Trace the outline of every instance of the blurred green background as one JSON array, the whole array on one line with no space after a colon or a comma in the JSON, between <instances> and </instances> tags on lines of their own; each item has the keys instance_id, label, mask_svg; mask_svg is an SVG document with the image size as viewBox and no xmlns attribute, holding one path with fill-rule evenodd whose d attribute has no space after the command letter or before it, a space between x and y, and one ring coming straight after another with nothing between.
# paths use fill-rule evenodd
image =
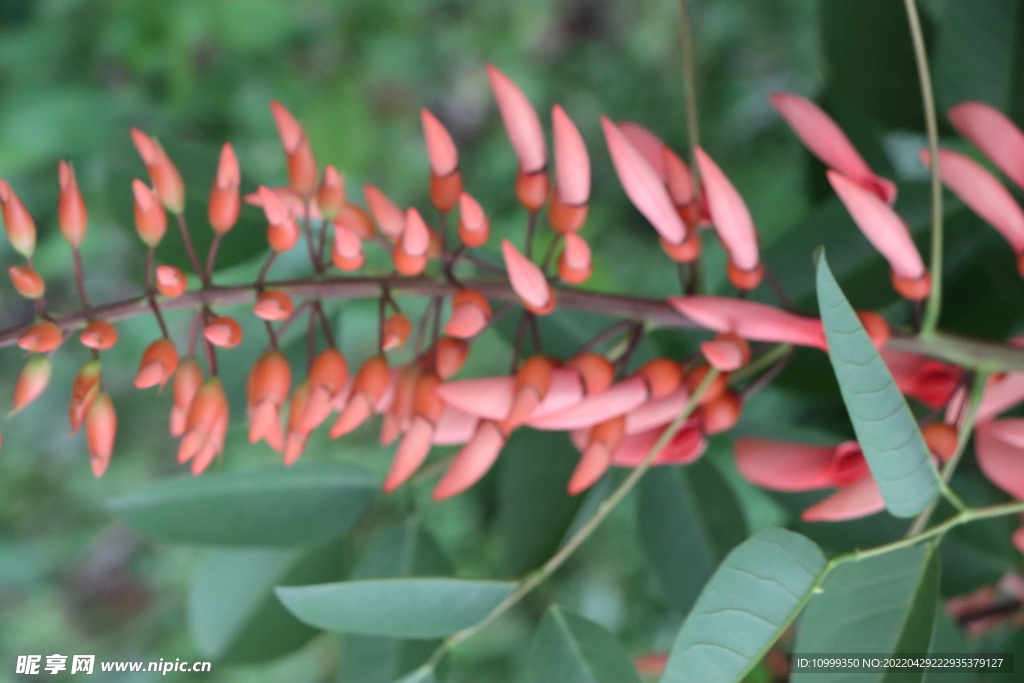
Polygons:
<instances>
[{"instance_id":1,"label":"blurred green background","mask_svg":"<svg viewBox=\"0 0 1024 683\"><path fill-rule=\"evenodd\" d=\"M221 143L231 140L242 162L244 191L284 182L284 162L267 103L281 100L305 125L319 161L341 169L357 204L363 183L375 183L400 204L426 208L427 172L418 112L427 106L444 121L457 141L466 185L493 217L496 235L520 235L525 221L512 195L515 162L488 89L484 64L492 62L520 84L546 121L550 105L560 102L582 130L594 167L593 201L585 233L595 253L594 289L660 296L678 292L675 271L617 183L600 136L599 115L642 122L679 150L686 150L677 5L672 0L524 0L512 3L463 0L175 0L5 0L0 3L0 174L23 198L40 226L37 260L53 311L75 306L69 251L55 227L57 161L72 160L91 215L83 255L88 293L98 303L137 295L145 257L132 226L130 180L145 175L127 133L134 126L158 137L185 177L193 239L206 251L205 202ZM822 173L768 106L767 94L784 89L816 98L830 109L877 171L901 180L900 211L917 227L928 209L915 151L922 145L920 103L901 1L718 0L693 2L703 144L735 182L755 216L767 262L799 306L812 303L811 248L823 242L856 307L880 307L895 322L907 322L910 310L894 300L882 263L826 190ZM167 396L129 389L139 355L157 331L151 319L119 324L122 340L104 359L104 382L120 412L118 446L106 477L93 480L81 436L65 437L69 383L88 354L71 342L57 356L49 392L18 416L4 422L0 470L0 683L13 679L16 654L92 653L105 660L213 659L187 630L187 595L201 555L196 549L151 543L111 517L103 501L179 471L166 427ZM440 504L430 503L428 485L375 501L370 514L329 556L338 576L361 562L387 526L411 518L434 538L444 559L427 562L436 573L450 560L459 576L515 576L536 566L571 523L580 503L561 494L576 455L563 436L524 435L509 445L496 471L470 493ZM691 594L664 582L648 567L634 526L644 506L621 508L550 586L458 652L451 681L522 681L532 628L552 597L617 634L631 655L666 651ZM1024 111L1018 2L938 0L924 4L942 107L969 97L986 100L1020 119ZM996 235L956 206L951 211L946 327L996 339L1020 329L1024 300L1011 255ZM824 356L805 355L749 411L740 431L783 438L801 428L831 439L850 433ZM234 682L272 680L376 683L353 673L341 638L322 634L300 650L267 663L215 664L203 680ZM243 282L257 268L265 247L260 212L248 208L220 250L218 282ZM693 476L728 479L751 526L787 521L806 501L768 499L731 477L728 439L712 447L710 472ZM336 443L315 438L304 459L352 461L382 473L391 459L368 429ZM365 359L374 344L375 304L365 301L331 308L349 358ZM243 414L243 379L262 342L258 327L247 323L248 342L220 360L236 416ZM545 327L545 340L565 355L602 323L593 317L566 315ZM501 327L475 346L469 373L505 371L511 330ZM221 470L273 463L266 449L249 447L235 428ZM661 351L681 358L701 338L663 331L646 343L641 355ZM0 282L0 329L25 321L32 311ZM0 352L0 396L8 396L23 360L17 349ZM709 246L705 284L720 289L722 254ZM170 235L157 253L161 261L184 264L180 240ZM303 274L302 257L280 261L271 277ZM833 549L863 537L841 526L829 537ZM671 495L673 483L651 481L646 500ZM15 252L0 239L0 264L16 263ZM993 568L962 584L967 588L993 576ZM181 340L188 319L170 315ZM301 364L301 345L292 334L290 350ZM100 680L156 680L155 675L114 678Z\"/></svg>"}]
</instances>

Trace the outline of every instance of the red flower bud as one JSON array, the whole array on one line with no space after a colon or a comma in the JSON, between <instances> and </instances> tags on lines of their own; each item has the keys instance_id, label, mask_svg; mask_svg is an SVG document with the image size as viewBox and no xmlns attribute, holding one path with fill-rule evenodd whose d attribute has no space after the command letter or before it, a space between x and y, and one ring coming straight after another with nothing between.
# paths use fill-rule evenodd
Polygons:
<instances>
[{"instance_id":1,"label":"red flower bud","mask_svg":"<svg viewBox=\"0 0 1024 683\"><path fill-rule=\"evenodd\" d=\"M73 169L66 161L60 161L59 166L59 176L60 192L58 202L58 221L61 232L73 249L78 249L84 238L87 225L87 212L85 203L78 187Z\"/></svg>"}]
</instances>

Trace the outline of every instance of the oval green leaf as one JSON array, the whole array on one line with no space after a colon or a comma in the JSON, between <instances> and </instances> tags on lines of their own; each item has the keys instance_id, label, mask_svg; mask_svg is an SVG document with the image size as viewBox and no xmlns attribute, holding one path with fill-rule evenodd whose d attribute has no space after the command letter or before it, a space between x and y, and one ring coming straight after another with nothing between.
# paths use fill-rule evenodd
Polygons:
<instances>
[{"instance_id":1,"label":"oval green leaf","mask_svg":"<svg viewBox=\"0 0 1024 683\"><path fill-rule=\"evenodd\" d=\"M913 517L929 506L940 492L938 473L914 417L888 369L835 279L822 252L817 265L817 290L820 313L829 349L829 356L858 441L889 512L898 517Z\"/></svg>"},{"instance_id":2,"label":"oval green leaf","mask_svg":"<svg viewBox=\"0 0 1024 683\"><path fill-rule=\"evenodd\" d=\"M378 480L369 472L357 467L336 463L302 463L290 468L278 467L249 471L206 474L200 477L178 477L161 481L146 489L110 500L107 504L112 513L147 536L168 543L267 546L290 546L312 543L336 537L348 530L366 508L378 487Z\"/></svg>"},{"instance_id":3,"label":"oval green leaf","mask_svg":"<svg viewBox=\"0 0 1024 683\"><path fill-rule=\"evenodd\" d=\"M838 566L823 582L821 592L812 599L800 621L794 654L831 653L841 654L868 653L897 656L928 652L932 637L939 582L939 567L934 547L929 545L909 548ZM795 672L792 676L793 683L886 683L890 680L883 671L854 673L823 673ZM920 682L924 674L907 671L894 671L888 674L908 683Z\"/></svg>"},{"instance_id":4,"label":"oval green leaf","mask_svg":"<svg viewBox=\"0 0 1024 683\"><path fill-rule=\"evenodd\" d=\"M276 593L286 608L302 621L313 626L331 631L402 638L425 639L443 637L473 625L482 619L514 590L516 584L509 582L466 580L447 578L411 578L353 581L298 587L277 587Z\"/></svg>"},{"instance_id":5,"label":"oval green leaf","mask_svg":"<svg viewBox=\"0 0 1024 683\"><path fill-rule=\"evenodd\" d=\"M697 600L676 638L661 683L738 683L754 667L806 604L825 566L825 559L818 546L804 536L779 528L768 528L758 532L731 552L718 568Z\"/></svg>"},{"instance_id":6,"label":"oval green leaf","mask_svg":"<svg viewBox=\"0 0 1024 683\"><path fill-rule=\"evenodd\" d=\"M529 680L538 682L547 681L562 683L640 683L640 679L631 659L612 633L603 627L579 616L553 605L539 624L533 638L529 657L531 675Z\"/></svg>"}]
</instances>

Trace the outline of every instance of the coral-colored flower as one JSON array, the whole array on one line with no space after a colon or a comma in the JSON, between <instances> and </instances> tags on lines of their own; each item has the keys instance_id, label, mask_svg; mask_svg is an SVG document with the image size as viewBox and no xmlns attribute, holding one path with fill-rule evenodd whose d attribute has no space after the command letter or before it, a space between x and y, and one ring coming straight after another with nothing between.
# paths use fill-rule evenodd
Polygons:
<instances>
[{"instance_id":1,"label":"coral-colored flower","mask_svg":"<svg viewBox=\"0 0 1024 683\"><path fill-rule=\"evenodd\" d=\"M206 324L204 328L204 336L208 342L216 346L228 349L237 347L241 342L243 338L243 334L242 329L238 322L232 318L225 316L217 316L210 319Z\"/></svg>"},{"instance_id":2,"label":"coral-colored flower","mask_svg":"<svg viewBox=\"0 0 1024 683\"><path fill-rule=\"evenodd\" d=\"M332 164L328 164L325 168L317 190L316 203L322 217L328 220L334 219L344 208L346 204L346 191L343 177Z\"/></svg>"},{"instance_id":3,"label":"coral-colored flower","mask_svg":"<svg viewBox=\"0 0 1024 683\"><path fill-rule=\"evenodd\" d=\"M729 278L733 285L742 290L754 289L760 282L764 273L759 256L756 230L746 204L735 188L718 166L699 146L695 152L702 179L711 220L718 235L729 256Z\"/></svg>"},{"instance_id":4,"label":"coral-colored flower","mask_svg":"<svg viewBox=\"0 0 1024 683\"><path fill-rule=\"evenodd\" d=\"M115 327L109 322L102 320L95 320L88 323L80 334L80 340L82 344L88 348L99 350L106 350L112 347L118 341L118 333Z\"/></svg>"},{"instance_id":5,"label":"coral-colored flower","mask_svg":"<svg viewBox=\"0 0 1024 683\"><path fill-rule=\"evenodd\" d=\"M411 207L407 212L405 220L405 227L402 233L396 241L392 256L395 268L400 274L407 276L413 276L421 274L426 266L430 241L430 231L417 209Z\"/></svg>"},{"instance_id":6,"label":"coral-colored flower","mask_svg":"<svg viewBox=\"0 0 1024 683\"><path fill-rule=\"evenodd\" d=\"M165 234L167 221L165 209L154 192L139 179L135 179L132 184L134 199L134 213L136 229L142 241L150 247L157 246Z\"/></svg>"},{"instance_id":7,"label":"coral-colored flower","mask_svg":"<svg viewBox=\"0 0 1024 683\"><path fill-rule=\"evenodd\" d=\"M222 452L229 419L229 408L220 379L215 376L204 382L196 393L188 410L185 427L185 431L179 446L178 462L183 463L191 461L191 472L197 475L204 471L216 456Z\"/></svg>"},{"instance_id":8,"label":"coral-colored flower","mask_svg":"<svg viewBox=\"0 0 1024 683\"><path fill-rule=\"evenodd\" d=\"M603 116L601 120L606 142L618 177L627 195L636 208L643 214L666 242L675 245L685 243L689 230L679 216L665 186L656 172L642 155L629 141L619 128Z\"/></svg>"},{"instance_id":9,"label":"coral-colored flower","mask_svg":"<svg viewBox=\"0 0 1024 683\"><path fill-rule=\"evenodd\" d=\"M187 423L187 419L192 402L199 389L203 384L203 374L198 362L193 358L186 358L180 362L174 376L173 391L173 401L170 416L170 434L175 437L183 436Z\"/></svg>"},{"instance_id":10,"label":"coral-colored flower","mask_svg":"<svg viewBox=\"0 0 1024 683\"><path fill-rule=\"evenodd\" d=\"M365 261L365 255L360 237L347 226L340 218L334 222L334 239L332 249L332 263L341 270L349 272L357 270L362 267Z\"/></svg>"},{"instance_id":11,"label":"coral-colored flower","mask_svg":"<svg viewBox=\"0 0 1024 683\"><path fill-rule=\"evenodd\" d=\"M294 464L304 451L310 432L301 428L300 423L307 408L309 395L309 381L303 381L295 389L292 395L289 408L288 427L284 439L283 465L288 466Z\"/></svg>"},{"instance_id":12,"label":"coral-colored flower","mask_svg":"<svg viewBox=\"0 0 1024 683\"><path fill-rule=\"evenodd\" d=\"M463 492L477 482L492 467L507 439L507 435L495 422L481 421L470 439L455 457L448 469L439 481L432 493L434 500L443 500Z\"/></svg>"},{"instance_id":13,"label":"coral-colored flower","mask_svg":"<svg viewBox=\"0 0 1024 683\"><path fill-rule=\"evenodd\" d=\"M543 131L538 116L529 101L519 88L506 76L492 65L488 63L487 68L489 80L508 136L519 162L519 172L516 185L517 196L522 204L531 211L538 211L546 200L548 191L548 180L546 171L547 155Z\"/></svg>"},{"instance_id":14,"label":"coral-colored flower","mask_svg":"<svg viewBox=\"0 0 1024 683\"><path fill-rule=\"evenodd\" d=\"M279 290L268 290L259 295L253 309L256 316L267 321L277 321L289 318L292 314L294 310L294 305L292 299L286 292Z\"/></svg>"},{"instance_id":15,"label":"coral-colored flower","mask_svg":"<svg viewBox=\"0 0 1024 683\"><path fill-rule=\"evenodd\" d=\"M94 359L84 364L77 374L72 385L71 396L69 408L69 421L71 429L71 434L77 433L84 421L90 407L100 391L101 365L99 360Z\"/></svg>"},{"instance_id":16,"label":"coral-colored flower","mask_svg":"<svg viewBox=\"0 0 1024 683\"><path fill-rule=\"evenodd\" d=\"M92 471L96 477L102 476L108 465L113 450L117 428L117 419L115 410L109 395L104 392L99 392L89 408L85 418L86 436Z\"/></svg>"},{"instance_id":17,"label":"coral-colored flower","mask_svg":"<svg viewBox=\"0 0 1024 683\"><path fill-rule=\"evenodd\" d=\"M30 258L34 251L36 239L36 229L34 221L25 206L9 184L0 179L0 212L3 216L5 232L14 249L24 257Z\"/></svg>"},{"instance_id":18,"label":"coral-colored flower","mask_svg":"<svg viewBox=\"0 0 1024 683\"><path fill-rule=\"evenodd\" d=\"M350 204L345 204L344 206L335 218L335 225L345 227L361 240L366 240L373 239L375 232L373 225L373 221L367 212L357 206Z\"/></svg>"},{"instance_id":19,"label":"coral-colored flower","mask_svg":"<svg viewBox=\"0 0 1024 683\"><path fill-rule=\"evenodd\" d=\"M208 220L215 232L222 234L231 229L237 221L240 210L240 197L239 193L240 177L240 171L237 157L230 143L225 143L222 148L215 180L212 188L208 205Z\"/></svg>"},{"instance_id":20,"label":"coral-colored flower","mask_svg":"<svg viewBox=\"0 0 1024 683\"><path fill-rule=\"evenodd\" d=\"M292 190L306 202L314 197L317 187L318 176L317 165L304 129L284 106L275 101L269 104L286 154L289 180Z\"/></svg>"},{"instance_id":21,"label":"coral-colored flower","mask_svg":"<svg viewBox=\"0 0 1024 683\"><path fill-rule=\"evenodd\" d=\"M559 104L553 106L552 113L552 121L556 182L555 189L549 209L549 221L553 229L561 233L578 231L586 218L590 187L590 161L583 139L575 125Z\"/></svg>"},{"instance_id":22,"label":"coral-colored flower","mask_svg":"<svg viewBox=\"0 0 1024 683\"><path fill-rule=\"evenodd\" d=\"M58 199L58 224L63 235L74 250L79 248L85 236L88 221L86 205L77 184L73 168L66 162L62 160L59 164L59 179L60 191Z\"/></svg>"},{"instance_id":23,"label":"coral-colored flower","mask_svg":"<svg viewBox=\"0 0 1024 683\"><path fill-rule=\"evenodd\" d=\"M646 128L633 122L622 122L616 125L619 130L655 171L665 186L674 205L680 210L691 207L694 201L694 185L691 171L678 155L656 135ZM703 218L698 210L697 214L689 216L690 220L685 221L691 227L695 227L698 221Z\"/></svg>"},{"instance_id":24,"label":"coral-colored flower","mask_svg":"<svg viewBox=\"0 0 1024 683\"><path fill-rule=\"evenodd\" d=\"M458 169L458 153L450 134L441 122L428 109L421 109L421 119L431 171L430 192L431 201L440 213L446 213L454 207L462 190L462 179Z\"/></svg>"},{"instance_id":25,"label":"coral-colored flower","mask_svg":"<svg viewBox=\"0 0 1024 683\"><path fill-rule=\"evenodd\" d=\"M454 375L462 368L468 354L468 343L463 339L452 337L442 337L434 346L434 368L440 378L445 380Z\"/></svg>"},{"instance_id":26,"label":"coral-colored flower","mask_svg":"<svg viewBox=\"0 0 1024 683\"><path fill-rule=\"evenodd\" d=\"M303 412L295 425L298 430L308 434L326 420L335 401L345 389L348 376L347 362L341 353L335 348L327 348L314 359L308 378L308 392Z\"/></svg>"},{"instance_id":27,"label":"coral-colored flower","mask_svg":"<svg viewBox=\"0 0 1024 683\"><path fill-rule=\"evenodd\" d=\"M433 435L442 412L444 405L436 390L440 380L436 374L428 371L420 374L416 381L411 421L397 449L390 469L384 484L384 490L389 493L406 481L422 464L428 455L433 442Z\"/></svg>"},{"instance_id":28,"label":"coral-colored flower","mask_svg":"<svg viewBox=\"0 0 1024 683\"><path fill-rule=\"evenodd\" d=\"M453 337L457 337L461 339L469 339L474 337L482 331L487 324L492 314L490 304L481 293L472 289L464 288L457 291L452 297L452 313L445 326L445 333Z\"/></svg>"},{"instance_id":29,"label":"coral-colored flower","mask_svg":"<svg viewBox=\"0 0 1024 683\"><path fill-rule=\"evenodd\" d=\"M13 391L12 406L8 416L14 415L39 397L48 385L52 370L52 364L48 357L40 356L29 359L19 375Z\"/></svg>"},{"instance_id":30,"label":"coral-colored flower","mask_svg":"<svg viewBox=\"0 0 1024 683\"><path fill-rule=\"evenodd\" d=\"M481 206L472 196L464 192L460 194L459 201L460 216L457 229L459 237L463 244L468 247L480 247L486 243L490 233L490 224Z\"/></svg>"},{"instance_id":31,"label":"coral-colored flower","mask_svg":"<svg viewBox=\"0 0 1024 683\"><path fill-rule=\"evenodd\" d=\"M63 334L56 324L47 320L36 323L18 338L18 346L29 353L49 353L58 347L63 340Z\"/></svg>"},{"instance_id":32,"label":"coral-colored flower","mask_svg":"<svg viewBox=\"0 0 1024 683\"><path fill-rule=\"evenodd\" d=\"M938 408L947 404L963 378L963 370L959 367L931 359L917 354L889 349L881 349L881 356L891 372L896 383L901 392L917 400L931 408Z\"/></svg>"},{"instance_id":33,"label":"coral-colored flower","mask_svg":"<svg viewBox=\"0 0 1024 683\"><path fill-rule=\"evenodd\" d=\"M827 348L822 325L820 320L797 315L757 302L713 296L690 296L686 297L669 297L668 302L681 313L699 325L718 332L732 332L747 340L795 344L823 349Z\"/></svg>"},{"instance_id":34,"label":"coral-colored flower","mask_svg":"<svg viewBox=\"0 0 1024 683\"><path fill-rule=\"evenodd\" d=\"M361 367L354 380L352 390L342 411L332 427L330 433L331 438L337 438L355 429L376 411L377 404L388 389L391 379L390 372L386 359L382 356L374 356L367 360Z\"/></svg>"},{"instance_id":35,"label":"coral-colored flower","mask_svg":"<svg viewBox=\"0 0 1024 683\"><path fill-rule=\"evenodd\" d=\"M287 360L280 351L274 351L263 355L256 361L249 375L247 387L247 408L249 423L249 441L254 444L263 438L273 450L280 451L284 448L284 438L281 422L281 410L287 398L291 383L291 370Z\"/></svg>"},{"instance_id":36,"label":"coral-colored flower","mask_svg":"<svg viewBox=\"0 0 1024 683\"><path fill-rule=\"evenodd\" d=\"M749 346L745 339L731 332L723 332L716 335L713 340L704 342L700 346L702 353L712 367L724 372L731 372L744 366L749 361L751 353Z\"/></svg>"},{"instance_id":37,"label":"coral-colored flower","mask_svg":"<svg viewBox=\"0 0 1024 683\"><path fill-rule=\"evenodd\" d=\"M294 216L279 198L275 192L264 186L259 186L259 192L262 200L262 204L268 223L267 235L270 248L279 253L289 251L298 241L300 232Z\"/></svg>"},{"instance_id":38,"label":"coral-colored flower","mask_svg":"<svg viewBox=\"0 0 1024 683\"><path fill-rule=\"evenodd\" d=\"M569 284L580 284L586 281L592 273L591 251L589 246L585 240L577 234L571 232L564 235L565 245L559 257L558 264L559 279Z\"/></svg>"},{"instance_id":39,"label":"coral-colored flower","mask_svg":"<svg viewBox=\"0 0 1024 683\"><path fill-rule=\"evenodd\" d=\"M964 102L949 110L948 117L955 128L978 148L1008 177L1024 190L1024 133L1006 116L989 105L979 102Z\"/></svg>"},{"instance_id":40,"label":"coral-colored flower","mask_svg":"<svg viewBox=\"0 0 1024 683\"><path fill-rule=\"evenodd\" d=\"M871 192L845 177L833 171L827 171L829 181L857 225L872 244L890 264L894 288L905 298L916 300L927 298L931 287L931 278L911 238L909 228L892 208Z\"/></svg>"},{"instance_id":41,"label":"coral-colored flower","mask_svg":"<svg viewBox=\"0 0 1024 683\"><path fill-rule=\"evenodd\" d=\"M612 464L613 454L624 438L626 421L625 415L620 415L598 424L591 428L587 436L587 442L579 462L572 475L568 484L568 491L570 495L575 495L585 490L595 483Z\"/></svg>"},{"instance_id":42,"label":"coral-colored flower","mask_svg":"<svg viewBox=\"0 0 1024 683\"><path fill-rule=\"evenodd\" d=\"M502 249L507 272L512 288L520 298L527 309L536 314L541 315L548 315L554 310L556 302L555 294L544 274L538 266L524 256L507 239L502 241Z\"/></svg>"},{"instance_id":43,"label":"coral-colored flower","mask_svg":"<svg viewBox=\"0 0 1024 683\"><path fill-rule=\"evenodd\" d=\"M787 93L776 93L769 96L770 103L786 121L809 150L823 163L877 196L889 205L894 203L897 191L895 185L890 181L875 174L855 149L845 134L833 120L812 102L802 97Z\"/></svg>"},{"instance_id":44,"label":"coral-colored flower","mask_svg":"<svg viewBox=\"0 0 1024 683\"><path fill-rule=\"evenodd\" d=\"M526 359L517 371L510 408L507 414L499 425L507 432L523 423L526 419L530 417L542 402L550 388L554 367L553 362L545 356L535 355Z\"/></svg>"},{"instance_id":45,"label":"coral-colored flower","mask_svg":"<svg viewBox=\"0 0 1024 683\"><path fill-rule=\"evenodd\" d=\"M28 299L37 299L42 297L45 292L45 283L42 277L32 267L16 265L8 268L9 277L16 291L22 296Z\"/></svg>"},{"instance_id":46,"label":"coral-colored flower","mask_svg":"<svg viewBox=\"0 0 1024 683\"><path fill-rule=\"evenodd\" d=\"M172 213L179 214L183 212L185 203L185 188L180 174L159 143L137 129L132 129L131 136L142 160L148 171L156 194L165 208Z\"/></svg>"},{"instance_id":47,"label":"coral-colored flower","mask_svg":"<svg viewBox=\"0 0 1024 683\"><path fill-rule=\"evenodd\" d=\"M364 188L364 192L370 212L382 233L392 240L396 240L405 232L406 222L406 214L381 191L377 187L367 184Z\"/></svg>"},{"instance_id":48,"label":"coral-colored flower","mask_svg":"<svg viewBox=\"0 0 1024 683\"><path fill-rule=\"evenodd\" d=\"M182 295L187 289L187 279L183 271L177 267L166 265L158 265L155 273L156 287L159 293L170 298L174 298Z\"/></svg>"},{"instance_id":49,"label":"coral-colored flower","mask_svg":"<svg viewBox=\"0 0 1024 683\"><path fill-rule=\"evenodd\" d=\"M159 385L161 390L177 369L179 359L178 353L174 344L170 339L160 338L151 343L143 353L135 380L135 386L140 389Z\"/></svg>"},{"instance_id":50,"label":"coral-colored flower","mask_svg":"<svg viewBox=\"0 0 1024 683\"><path fill-rule=\"evenodd\" d=\"M381 344L381 352L400 348L404 345L412 330L412 324L404 314L396 313L388 317L383 324Z\"/></svg>"}]
</instances>

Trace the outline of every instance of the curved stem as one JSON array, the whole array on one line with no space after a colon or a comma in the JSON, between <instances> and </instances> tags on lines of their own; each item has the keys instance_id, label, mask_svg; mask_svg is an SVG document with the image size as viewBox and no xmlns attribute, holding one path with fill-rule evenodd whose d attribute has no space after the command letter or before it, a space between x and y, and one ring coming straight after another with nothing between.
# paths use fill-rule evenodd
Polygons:
<instances>
[{"instance_id":1,"label":"curved stem","mask_svg":"<svg viewBox=\"0 0 1024 683\"><path fill-rule=\"evenodd\" d=\"M718 375L718 371L713 369L709 372L690 398L683 410L668 426L641 462L598 507L594 513L544 564L541 568L519 581L515 589L480 622L454 634L444 641L428 662L428 666L435 666L446 652L474 635L501 616L552 575L592 534L635 486L652 465L657 455L667 446L680 430L697 406L698 401Z\"/></svg>"},{"instance_id":2,"label":"curved stem","mask_svg":"<svg viewBox=\"0 0 1024 683\"><path fill-rule=\"evenodd\" d=\"M930 174L931 206L931 247L930 264L932 283L922 322L921 331L922 336L929 336L935 332L941 310L943 238L942 190L938 164L938 135L935 102L922 27L915 0L903 0L910 28L922 97L930 158L929 170Z\"/></svg>"}]
</instances>

